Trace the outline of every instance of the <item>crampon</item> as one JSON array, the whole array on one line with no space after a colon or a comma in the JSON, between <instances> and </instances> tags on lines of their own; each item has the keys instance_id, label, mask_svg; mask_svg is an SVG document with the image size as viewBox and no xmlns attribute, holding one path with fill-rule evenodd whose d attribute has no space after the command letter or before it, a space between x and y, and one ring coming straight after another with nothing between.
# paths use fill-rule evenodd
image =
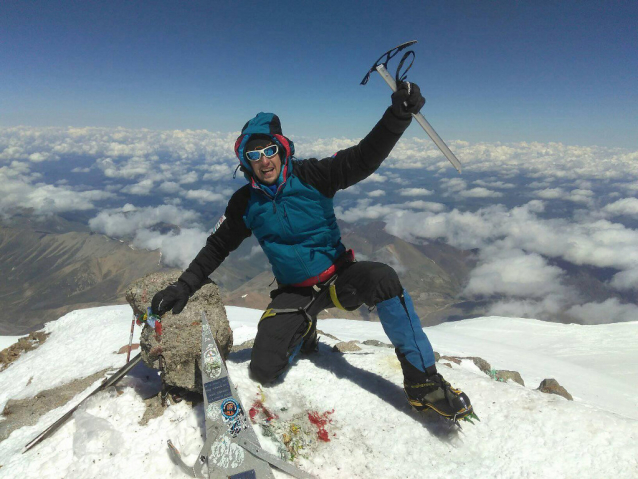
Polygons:
<instances>
[{"instance_id":1,"label":"crampon","mask_svg":"<svg viewBox=\"0 0 638 479\"><path fill-rule=\"evenodd\" d=\"M416 384L404 384L404 390L409 403L416 410L420 412L425 412L431 410L447 420L452 421L456 426L461 427L460 421L466 421L474 425L474 420L481 421L474 411L470 401L467 395L459 389L452 387L440 374L436 374L428 378L424 383Z\"/></svg>"}]
</instances>

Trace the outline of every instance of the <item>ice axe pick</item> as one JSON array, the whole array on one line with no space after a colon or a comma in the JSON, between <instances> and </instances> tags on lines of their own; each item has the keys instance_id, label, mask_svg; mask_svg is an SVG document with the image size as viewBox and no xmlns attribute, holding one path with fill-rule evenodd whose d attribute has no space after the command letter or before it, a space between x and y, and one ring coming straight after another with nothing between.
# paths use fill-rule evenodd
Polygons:
<instances>
[{"instance_id":1,"label":"ice axe pick","mask_svg":"<svg viewBox=\"0 0 638 479\"><path fill-rule=\"evenodd\" d=\"M397 68L396 77L396 81L389 73L386 68L388 63L397 53L418 42L416 40L404 43L388 51L377 60L361 82L362 85L367 84L371 73L377 71L394 92L397 90L397 83L401 81L405 81L407 72L413 64L415 55L413 51L411 50L405 52ZM415 119L459 173L461 173L462 166L460 162L422 114L420 112L416 114L412 114ZM404 63L412 55L412 62L407 67L401 76L400 71Z\"/></svg>"}]
</instances>

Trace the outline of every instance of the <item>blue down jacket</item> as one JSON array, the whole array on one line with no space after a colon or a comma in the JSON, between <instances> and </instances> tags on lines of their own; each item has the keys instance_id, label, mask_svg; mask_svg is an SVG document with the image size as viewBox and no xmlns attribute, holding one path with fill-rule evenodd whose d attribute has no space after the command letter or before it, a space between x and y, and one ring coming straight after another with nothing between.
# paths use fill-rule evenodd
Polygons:
<instances>
[{"instance_id":1,"label":"blue down jacket","mask_svg":"<svg viewBox=\"0 0 638 479\"><path fill-rule=\"evenodd\" d=\"M292 142L282 135L279 120L276 115L261 113L245 125L235 145L235 150L249 183L235 192L230 199L225 212L202 249L180 278L191 287L191 294L201 287L209 276L244 239L254 233L271 264L279 285L300 283L325 271L345 251L333 207L333 198L337 191L353 185L371 175L389 154L412 120L397 118L389 108L369 134L357 145L340 151L328 158L299 160L293 159L294 149ZM244 147L252 134L268 135L287 154L282 160L282 170L275 195L253 178L250 164L244 158Z\"/></svg>"}]
</instances>

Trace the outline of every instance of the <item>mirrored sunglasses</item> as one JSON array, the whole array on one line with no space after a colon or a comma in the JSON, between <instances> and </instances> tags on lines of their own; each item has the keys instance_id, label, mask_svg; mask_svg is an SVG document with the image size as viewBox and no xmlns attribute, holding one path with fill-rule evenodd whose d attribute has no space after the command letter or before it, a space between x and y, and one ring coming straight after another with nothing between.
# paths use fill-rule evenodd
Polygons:
<instances>
[{"instance_id":1,"label":"mirrored sunglasses","mask_svg":"<svg viewBox=\"0 0 638 479\"><path fill-rule=\"evenodd\" d=\"M253 161L258 161L261 157L262 153L266 158L270 158L274 156L278 153L278 145L271 145L261 149L259 149L246 152L246 156L248 160Z\"/></svg>"}]
</instances>

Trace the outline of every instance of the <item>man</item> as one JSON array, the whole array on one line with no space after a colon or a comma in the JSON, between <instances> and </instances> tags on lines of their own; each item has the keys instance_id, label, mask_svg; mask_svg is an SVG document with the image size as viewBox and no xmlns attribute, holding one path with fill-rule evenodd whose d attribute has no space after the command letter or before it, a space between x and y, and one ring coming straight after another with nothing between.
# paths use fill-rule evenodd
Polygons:
<instances>
[{"instance_id":1,"label":"man","mask_svg":"<svg viewBox=\"0 0 638 479\"><path fill-rule=\"evenodd\" d=\"M353 185L371 175L389 154L425 101L417 85L403 82L392 96L392 104L369 134L357 145L340 151L330 158L301 160L294 159L294 144L283 135L278 116L271 113L261 113L246 123L235 145L235 151L248 183L232 195L224 215L202 249L178 281L155 295L152 301L152 312L161 315L171 309L174 314L181 312L191 295L207 281L209 276L244 239L254 233L271 264L279 287L270 293L272 300L260 321L252 352L250 367L252 376L262 384L272 381L285 371L299 351L310 352L317 348L316 315L323 309L334 306L351 311L364 304L377 309L383 328L394 346L403 371L405 392L411 405L418 410L430 408L447 418L460 419L472 413L469 399L462 391L453 388L437 373L433 350L423 330L409 295L403 288L395 271L385 264L365 261L355 262L352 253L343 246L333 207L333 198L337 191Z\"/></svg>"}]
</instances>

